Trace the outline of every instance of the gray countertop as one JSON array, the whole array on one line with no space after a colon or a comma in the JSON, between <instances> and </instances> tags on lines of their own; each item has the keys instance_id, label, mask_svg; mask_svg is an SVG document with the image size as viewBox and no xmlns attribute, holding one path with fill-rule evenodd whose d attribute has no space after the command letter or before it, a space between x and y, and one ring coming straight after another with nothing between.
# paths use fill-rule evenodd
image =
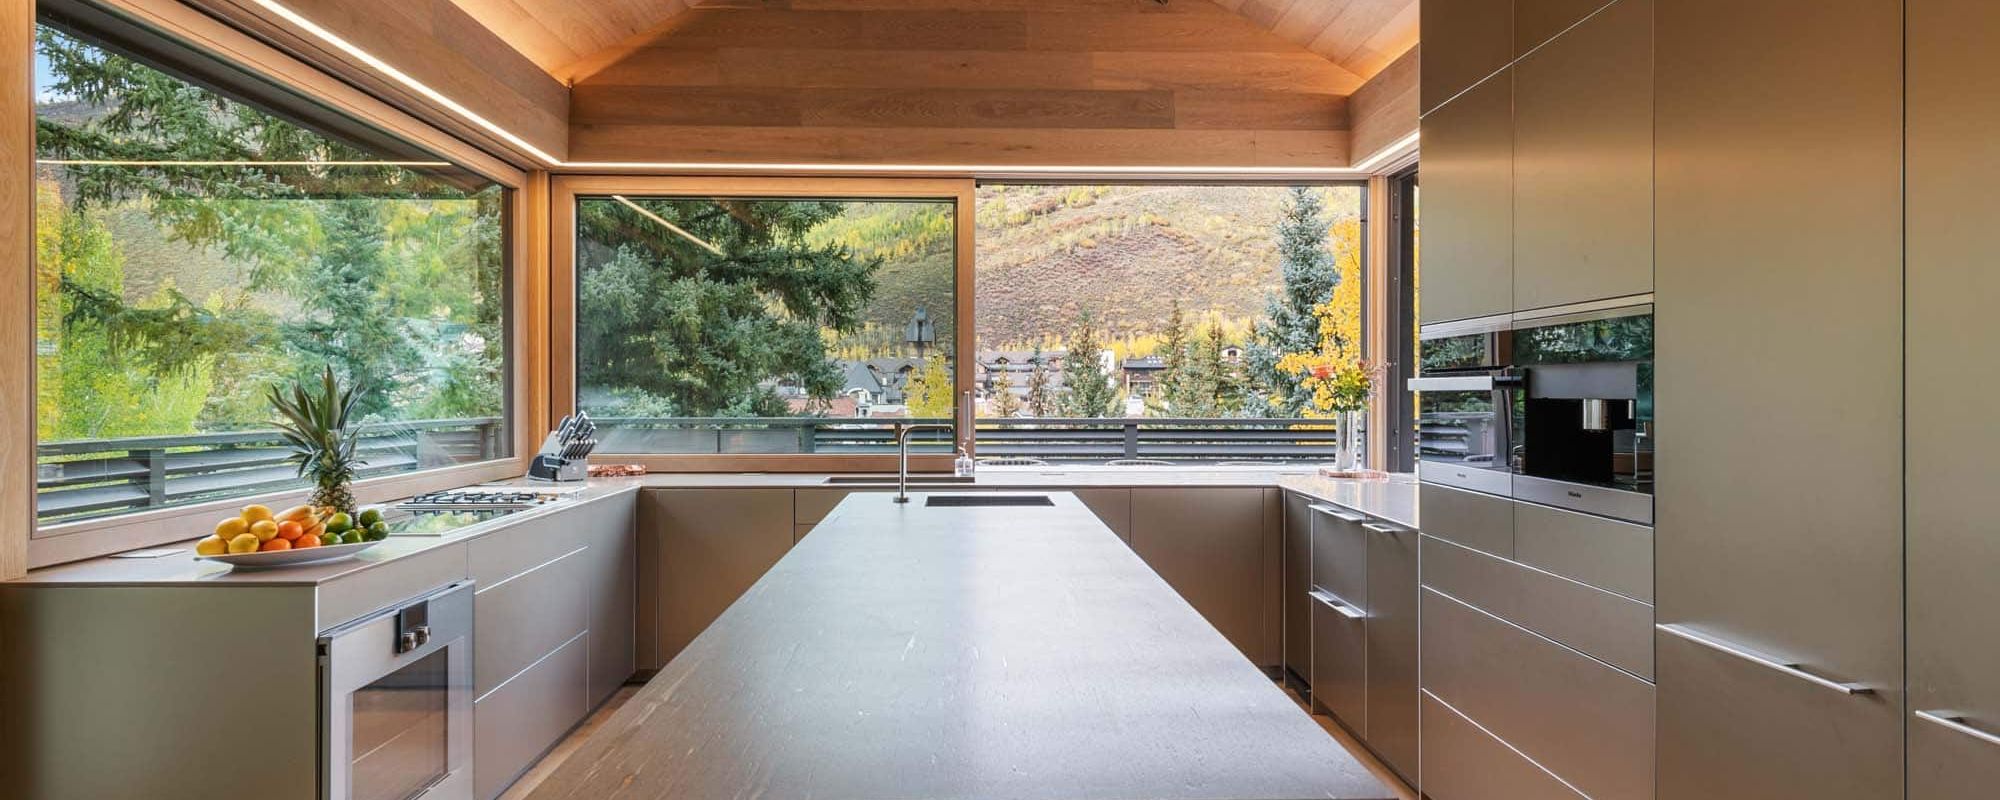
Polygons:
<instances>
[{"instance_id":1,"label":"gray countertop","mask_svg":"<svg viewBox=\"0 0 2000 800\"><path fill-rule=\"evenodd\" d=\"M191 550L196 537L171 546L184 552L153 559L99 558L37 570L6 584L25 586L213 585L319 585L448 544L467 541L588 502L626 495L641 489L714 488L876 489L881 487L827 484L828 475L812 473L666 473L627 478L594 479L577 500L517 513L446 536L396 536L354 558L331 563L261 571L233 570L224 564L197 560ZM1282 487L1410 527L1416 524L1416 480L1405 474L1376 480L1326 479L1307 467L1287 469L1254 468L1118 467L1067 466L1042 468L982 468L971 486L955 485L951 488L1064 490L1074 488Z\"/></svg>"},{"instance_id":2,"label":"gray countertop","mask_svg":"<svg viewBox=\"0 0 2000 800\"><path fill-rule=\"evenodd\" d=\"M1391 794L1069 493L1055 493L1047 508L926 508L921 500L898 506L882 493L853 494L600 728L532 794L532 798L729 798L746 796L868 798L1232 798L1388 798Z\"/></svg>"}]
</instances>

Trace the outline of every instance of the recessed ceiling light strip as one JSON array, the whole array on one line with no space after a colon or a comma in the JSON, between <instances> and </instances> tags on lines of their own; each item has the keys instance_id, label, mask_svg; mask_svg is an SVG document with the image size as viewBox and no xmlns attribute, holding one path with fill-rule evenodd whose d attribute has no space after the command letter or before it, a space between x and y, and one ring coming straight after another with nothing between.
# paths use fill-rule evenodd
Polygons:
<instances>
[{"instance_id":1,"label":"recessed ceiling light strip","mask_svg":"<svg viewBox=\"0 0 2000 800\"><path fill-rule=\"evenodd\" d=\"M883 164L663 162L616 161L563 161L522 138L275 0L249 1L473 124L543 162L546 167L574 170L649 170L687 172L907 173L966 174L977 176L1061 175L1092 174L1112 175L1267 176L1359 177L1416 143L1419 134L1413 133L1350 167L1145 166L1050 166Z\"/></svg>"},{"instance_id":2,"label":"recessed ceiling light strip","mask_svg":"<svg viewBox=\"0 0 2000 800\"><path fill-rule=\"evenodd\" d=\"M127 160L105 159L37 159L36 164L59 166L120 166L143 167L383 167L444 168L453 167L453 163L441 161L286 161L202 160Z\"/></svg>"},{"instance_id":3,"label":"recessed ceiling light strip","mask_svg":"<svg viewBox=\"0 0 2000 800\"><path fill-rule=\"evenodd\" d=\"M621 195L611 195L613 199L689 241L719 256L725 256L724 250L694 235L655 213L642 207Z\"/></svg>"}]
</instances>

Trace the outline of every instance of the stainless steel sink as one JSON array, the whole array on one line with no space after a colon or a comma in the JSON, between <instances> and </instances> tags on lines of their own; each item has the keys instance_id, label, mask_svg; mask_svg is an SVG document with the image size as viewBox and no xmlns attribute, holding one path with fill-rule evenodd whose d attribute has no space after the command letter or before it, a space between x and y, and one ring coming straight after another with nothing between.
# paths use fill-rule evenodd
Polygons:
<instances>
[{"instance_id":1,"label":"stainless steel sink","mask_svg":"<svg viewBox=\"0 0 2000 800\"><path fill-rule=\"evenodd\" d=\"M1021 495L973 494L971 495L930 495L925 498L925 506L930 507L1053 507L1052 499L1045 495Z\"/></svg>"},{"instance_id":2,"label":"stainless steel sink","mask_svg":"<svg viewBox=\"0 0 2000 800\"><path fill-rule=\"evenodd\" d=\"M832 476L825 479L824 483L832 485L859 484L895 486L898 478L893 474L886 475L846 475ZM969 476L941 475L913 475L908 477L908 483L912 485L963 484L972 484L975 479Z\"/></svg>"}]
</instances>

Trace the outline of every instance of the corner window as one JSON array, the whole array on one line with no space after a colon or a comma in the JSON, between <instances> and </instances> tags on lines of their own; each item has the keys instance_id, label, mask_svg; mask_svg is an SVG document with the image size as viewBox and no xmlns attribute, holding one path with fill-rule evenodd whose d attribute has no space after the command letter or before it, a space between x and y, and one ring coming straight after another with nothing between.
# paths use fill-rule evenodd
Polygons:
<instances>
[{"instance_id":1,"label":"corner window","mask_svg":"<svg viewBox=\"0 0 2000 800\"><path fill-rule=\"evenodd\" d=\"M621 195L578 196L575 206L575 404L599 423L600 452L685 455L750 454L857 454L893 452L896 425L920 423L951 424L958 406L957 231L956 200L798 197L672 197ZM919 433L920 450L950 453L953 432L939 429Z\"/></svg>"},{"instance_id":2,"label":"corner window","mask_svg":"<svg viewBox=\"0 0 2000 800\"><path fill-rule=\"evenodd\" d=\"M37 32L36 313L38 516L43 523L83 519L305 486L288 463L267 396L273 385L316 374L325 366L360 386L362 478L507 457L507 192L503 187L172 42L80 27L45 16Z\"/></svg>"},{"instance_id":3,"label":"corner window","mask_svg":"<svg viewBox=\"0 0 2000 800\"><path fill-rule=\"evenodd\" d=\"M993 185L978 188L976 334L977 443L981 459L1023 463L1200 464L1335 460L1340 437L1333 420L1366 401L1351 386L1356 375L1372 375L1362 359L1363 187L1238 185Z\"/></svg>"}]
</instances>

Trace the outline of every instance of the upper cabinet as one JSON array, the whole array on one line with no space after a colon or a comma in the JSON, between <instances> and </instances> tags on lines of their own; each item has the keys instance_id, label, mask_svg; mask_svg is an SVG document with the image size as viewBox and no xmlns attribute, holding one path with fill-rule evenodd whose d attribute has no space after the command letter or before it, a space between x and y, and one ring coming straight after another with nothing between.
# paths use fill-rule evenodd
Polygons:
<instances>
[{"instance_id":1,"label":"upper cabinet","mask_svg":"<svg viewBox=\"0 0 2000 800\"><path fill-rule=\"evenodd\" d=\"M1654 0L1620 0L1519 61L1514 68L1513 310L1528 310L1644 293L1652 291L1653 99L1652 52ZM1578 4L1524 1L1517 4L1517 32L1527 8Z\"/></svg>"},{"instance_id":2,"label":"upper cabinet","mask_svg":"<svg viewBox=\"0 0 2000 800\"><path fill-rule=\"evenodd\" d=\"M1427 113L1507 65L1512 59L1512 7L1506 0L1425 0L1421 4L1421 35L1424 45L1421 57L1420 95L1421 109Z\"/></svg>"},{"instance_id":3,"label":"upper cabinet","mask_svg":"<svg viewBox=\"0 0 2000 800\"><path fill-rule=\"evenodd\" d=\"M1418 309L1419 321L1424 324L1509 313L1513 306L1512 220L1513 184L1513 76L1505 70L1424 117L1421 124L1423 142L1422 181L1423 262Z\"/></svg>"},{"instance_id":4,"label":"upper cabinet","mask_svg":"<svg viewBox=\"0 0 2000 800\"><path fill-rule=\"evenodd\" d=\"M1607 4L1608 0L1514 0L1512 24L1515 57L1522 56L1554 38Z\"/></svg>"}]
</instances>

